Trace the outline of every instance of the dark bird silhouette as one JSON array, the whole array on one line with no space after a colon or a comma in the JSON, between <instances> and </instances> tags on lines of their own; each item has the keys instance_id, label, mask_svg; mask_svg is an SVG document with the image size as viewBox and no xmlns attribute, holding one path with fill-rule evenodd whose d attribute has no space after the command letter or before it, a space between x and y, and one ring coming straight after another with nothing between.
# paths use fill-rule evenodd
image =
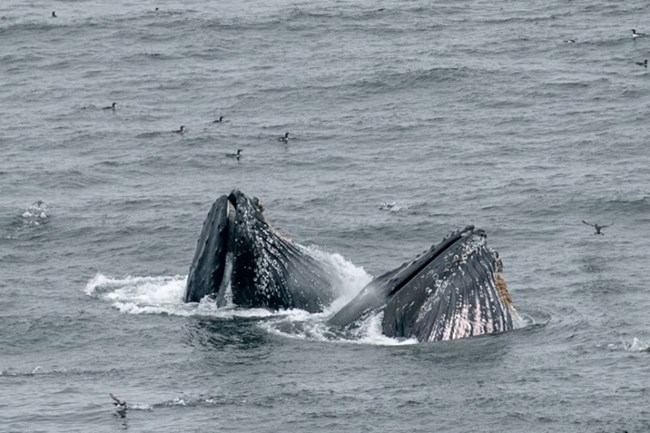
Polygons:
<instances>
[{"instance_id":1,"label":"dark bird silhouette","mask_svg":"<svg viewBox=\"0 0 650 433\"><path fill-rule=\"evenodd\" d=\"M237 152L238 153L229 153L225 155L228 157L235 158L238 160L240 160L242 149L238 149Z\"/></svg>"},{"instance_id":2,"label":"dark bird silhouette","mask_svg":"<svg viewBox=\"0 0 650 433\"><path fill-rule=\"evenodd\" d=\"M179 126L181 127L177 130L171 131L174 133L183 134L184 132L185 127L183 126Z\"/></svg>"},{"instance_id":3,"label":"dark bird silhouette","mask_svg":"<svg viewBox=\"0 0 650 433\"><path fill-rule=\"evenodd\" d=\"M599 235L604 235L604 232L603 234L602 229L610 226L612 224L608 225L602 225L602 226L596 223L593 224L588 222L584 220L582 220L583 223L590 226L594 227L595 231L594 234Z\"/></svg>"},{"instance_id":4,"label":"dark bird silhouette","mask_svg":"<svg viewBox=\"0 0 650 433\"><path fill-rule=\"evenodd\" d=\"M286 143L289 141L289 132L286 132L284 136L278 138L278 141Z\"/></svg>"},{"instance_id":5,"label":"dark bird silhouette","mask_svg":"<svg viewBox=\"0 0 650 433\"><path fill-rule=\"evenodd\" d=\"M646 68L647 68L648 62L648 60L647 59L642 62L636 62L635 61L636 65L642 66Z\"/></svg>"},{"instance_id":6,"label":"dark bird silhouette","mask_svg":"<svg viewBox=\"0 0 650 433\"><path fill-rule=\"evenodd\" d=\"M632 29L632 35L633 39L638 37L642 37L647 36L643 33L638 33L634 30L636 29Z\"/></svg>"},{"instance_id":7,"label":"dark bird silhouette","mask_svg":"<svg viewBox=\"0 0 650 433\"><path fill-rule=\"evenodd\" d=\"M102 108L105 110L110 110L115 111L116 109L116 104L114 101L111 106L107 106Z\"/></svg>"},{"instance_id":8,"label":"dark bird silhouette","mask_svg":"<svg viewBox=\"0 0 650 433\"><path fill-rule=\"evenodd\" d=\"M224 116L220 116L219 118L213 121L213 123L222 123L224 119Z\"/></svg>"},{"instance_id":9,"label":"dark bird silhouette","mask_svg":"<svg viewBox=\"0 0 650 433\"><path fill-rule=\"evenodd\" d=\"M113 399L115 408L118 415L123 418L126 416L127 405L126 401L121 400L111 393L109 393L110 397Z\"/></svg>"},{"instance_id":10,"label":"dark bird silhouette","mask_svg":"<svg viewBox=\"0 0 650 433\"><path fill-rule=\"evenodd\" d=\"M52 17L56 18L57 16L55 11L52 11Z\"/></svg>"},{"instance_id":11,"label":"dark bird silhouette","mask_svg":"<svg viewBox=\"0 0 650 433\"><path fill-rule=\"evenodd\" d=\"M565 42L563 43L574 43L577 41L574 39L568 39L563 41Z\"/></svg>"}]
</instances>

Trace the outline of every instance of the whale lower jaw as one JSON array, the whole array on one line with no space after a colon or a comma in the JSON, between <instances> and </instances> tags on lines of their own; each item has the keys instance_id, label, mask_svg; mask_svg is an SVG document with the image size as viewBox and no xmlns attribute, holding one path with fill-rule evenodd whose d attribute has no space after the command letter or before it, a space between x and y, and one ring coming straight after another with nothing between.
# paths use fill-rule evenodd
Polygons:
<instances>
[{"instance_id":1,"label":"whale lower jaw","mask_svg":"<svg viewBox=\"0 0 650 433\"><path fill-rule=\"evenodd\" d=\"M453 233L440 243L408 263L373 280L360 293L329 320L330 324L346 328L354 327L371 315L382 314L382 332L385 336L401 339L416 339L421 342L459 339L474 336L504 332L513 329L513 318L516 314L497 260L497 255L487 247L486 237L483 231L471 227Z\"/></svg>"}]
</instances>

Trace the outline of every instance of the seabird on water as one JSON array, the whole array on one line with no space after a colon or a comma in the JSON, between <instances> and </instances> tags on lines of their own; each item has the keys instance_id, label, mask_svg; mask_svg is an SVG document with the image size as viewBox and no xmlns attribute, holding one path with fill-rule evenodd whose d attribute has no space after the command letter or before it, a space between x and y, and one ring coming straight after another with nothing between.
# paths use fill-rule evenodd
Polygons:
<instances>
[{"instance_id":1,"label":"seabird on water","mask_svg":"<svg viewBox=\"0 0 650 433\"><path fill-rule=\"evenodd\" d=\"M115 111L116 109L116 102L114 102L109 106L103 107L104 110L110 110Z\"/></svg>"},{"instance_id":2,"label":"seabird on water","mask_svg":"<svg viewBox=\"0 0 650 433\"><path fill-rule=\"evenodd\" d=\"M56 18L57 16L55 11L52 11L52 17Z\"/></svg>"},{"instance_id":3,"label":"seabird on water","mask_svg":"<svg viewBox=\"0 0 650 433\"><path fill-rule=\"evenodd\" d=\"M278 141L287 143L289 140L289 132L286 132L284 136L278 138Z\"/></svg>"},{"instance_id":4,"label":"seabird on water","mask_svg":"<svg viewBox=\"0 0 650 433\"><path fill-rule=\"evenodd\" d=\"M633 39L639 37L647 36L643 33L637 33L635 29L632 29L632 35Z\"/></svg>"},{"instance_id":5,"label":"seabird on water","mask_svg":"<svg viewBox=\"0 0 650 433\"><path fill-rule=\"evenodd\" d=\"M174 133L183 134L184 132L184 128L186 127L182 126L179 126L181 127L177 130L171 131Z\"/></svg>"},{"instance_id":6,"label":"seabird on water","mask_svg":"<svg viewBox=\"0 0 650 433\"><path fill-rule=\"evenodd\" d=\"M113 403L116 409L117 414L121 417L124 418L126 415L127 405L126 401L121 400L111 393L109 393L110 397L115 401Z\"/></svg>"},{"instance_id":7,"label":"seabird on water","mask_svg":"<svg viewBox=\"0 0 650 433\"><path fill-rule=\"evenodd\" d=\"M220 116L219 118L213 121L213 123L222 123L224 118L224 116Z\"/></svg>"},{"instance_id":8,"label":"seabird on water","mask_svg":"<svg viewBox=\"0 0 650 433\"><path fill-rule=\"evenodd\" d=\"M237 152L238 153L232 153L226 154L227 157L236 158L238 160L240 160L242 149L238 149Z\"/></svg>"},{"instance_id":9,"label":"seabird on water","mask_svg":"<svg viewBox=\"0 0 650 433\"><path fill-rule=\"evenodd\" d=\"M636 65L642 66L646 68L647 68L648 62L648 60L647 59L642 62L636 62L635 61Z\"/></svg>"},{"instance_id":10,"label":"seabird on water","mask_svg":"<svg viewBox=\"0 0 650 433\"><path fill-rule=\"evenodd\" d=\"M604 232L603 234L602 229L610 226L612 224L608 225L602 225L602 226L596 223L593 224L588 222L584 220L582 220L583 223L590 226L594 227L595 231L594 234L599 235L604 235Z\"/></svg>"}]
</instances>

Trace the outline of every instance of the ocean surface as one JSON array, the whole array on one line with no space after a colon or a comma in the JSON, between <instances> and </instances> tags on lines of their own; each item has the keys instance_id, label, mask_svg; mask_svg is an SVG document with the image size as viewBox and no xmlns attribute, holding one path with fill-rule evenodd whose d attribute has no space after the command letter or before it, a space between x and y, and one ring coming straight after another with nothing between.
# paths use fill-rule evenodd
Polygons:
<instances>
[{"instance_id":1,"label":"ocean surface","mask_svg":"<svg viewBox=\"0 0 650 433\"><path fill-rule=\"evenodd\" d=\"M3 0L0 4L0 432L8 432L570 432L646 432L650 430L650 295L650 71L634 63L650 58L650 6L646 0L544 1L308 1L263 0L254 1ZM488 244L502 255L509 289L526 325L506 334L443 343L421 344L384 338L372 321L354 339L340 340L327 331L324 320L374 276L397 266L468 223L487 230ZM337 269L345 283L344 296L323 314L218 308L209 302L183 304L181 297L201 225L213 200L235 188L262 199L268 221ZM129 402L126 418L116 416L109 392ZM609 225L600 237L581 220ZM225 155L243 149L240 161ZM631 28L649 35L633 39ZM290 131L288 144L276 139Z\"/></svg>"}]
</instances>

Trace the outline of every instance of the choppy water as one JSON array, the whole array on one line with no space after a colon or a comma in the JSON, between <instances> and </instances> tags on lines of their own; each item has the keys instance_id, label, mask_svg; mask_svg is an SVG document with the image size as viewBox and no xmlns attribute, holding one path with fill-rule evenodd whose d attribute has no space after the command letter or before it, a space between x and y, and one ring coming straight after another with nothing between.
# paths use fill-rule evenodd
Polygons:
<instances>
[{"instance_id":1,"label":"choppy water","mask_svg":"<svg viewBox=\"0 0 650 433\"><path fill-rule=\"evenodd\" d=\"M650 150L650 73L634 63L650 57L650 37L631 39L631 29L650 34L650 8L645 0L495 2L357 1L158 2L96 1L29 2L6 0L0 4L0 295L0 432L206 431L403 432L437 431L633 432L650 430L648 347L650 343L647 287L650 268ZM213 199L235 187L264 199L269 221L334 264L344 278L348 297L373 276L406 261L454 229L471 223L483 228L505 261L505 275L517 307L534 325L499 336L433 344L407 344L383 338L369 322L356 340L333 340L322 323L325 316L294 312L240 311L182 304L180 297L201 224ZM130 402L127 418L114 417L109 391ZM613 225L596 237L581 219ZM285 144L275 140L287 130L296 138ZM243 148L240 162L224 156ZM170 133L184 124L185 135ZM222 114L227 123L210 123ZM102 110L117 101L117 111Z\"/></svg>"}]
</instances>

